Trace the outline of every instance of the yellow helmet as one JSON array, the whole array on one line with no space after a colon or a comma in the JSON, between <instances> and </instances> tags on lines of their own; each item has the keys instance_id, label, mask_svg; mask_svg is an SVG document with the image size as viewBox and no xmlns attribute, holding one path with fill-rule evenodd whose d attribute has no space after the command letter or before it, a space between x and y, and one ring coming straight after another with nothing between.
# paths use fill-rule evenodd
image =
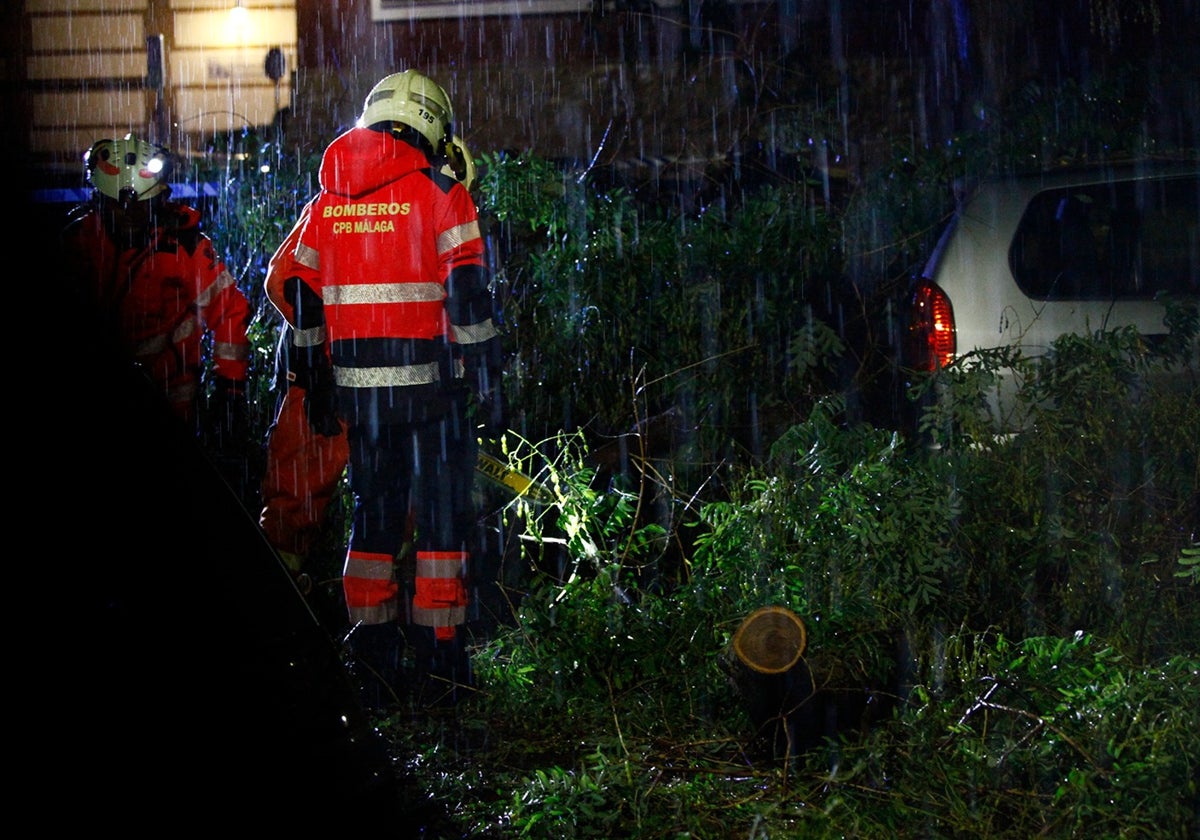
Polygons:
<instances>
[{"instance_id":1,"label":"yellow helmet","mask_svg":"<svg viewBox=\"0 0 1200 840\"><path fill-rule=\"evenodd\" d=\"M103 139L93 144L84 156L88 182L103 195L116 200L145 201L168 190L168 179L173 170L173 154L166 148L127 135L121 140Z\"/></svg>"},{"instance_id":2,"label":"yellow helmet","mask_svg":"<svg viewBox=\"0 0 1200 840\"><path fill-rule=\"evenodd\" d=\"M472 189L477 175L476 164L470 152L465 143L458 135L454 135L445 145L445 152L446 162L441 168L441 172L460 181L468 191Z\"/></svg>"},{"instance_id":3,"label":"yellow helmet","mask_svg":"<svg viewBox=\"0 0 1200 840\"><path fill-rule=\"evenodd\" d=\"M449 98L444 89L431 79L413 69L385 77L374 86L366 98L363 112L358 122L360 126L370 126L383 122L397 122L411 127L427 139L435 152L440 154L446 142L452 135L453 113Z\"/></svg>"}]
</instances>

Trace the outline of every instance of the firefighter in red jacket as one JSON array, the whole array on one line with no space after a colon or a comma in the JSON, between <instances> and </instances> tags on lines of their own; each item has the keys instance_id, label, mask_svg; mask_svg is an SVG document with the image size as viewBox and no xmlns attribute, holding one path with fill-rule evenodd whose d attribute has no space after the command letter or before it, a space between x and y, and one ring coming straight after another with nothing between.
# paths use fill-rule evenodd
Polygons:
<instances>
[{"instance_id":1,"label":"firefighter in red jacket","mask_svg":"<svg viewBox=\"0 0 1200 840\"><path fill-rule=\"evenodd\" d=\"M250 351L247 329L251 315L251 307L209 239L200 229L201 214L190 206L170 200L169 180L175 159L169 149L127 135L122 138L96 141L85 155L87 178L94 191L89 202L72 215L62 234L67 270L72 274L87 312L92 312L100 340L141 367L162 392L177 416L198 433L204 433L213 451L245 451L245 389ZM210 363L213 385L211 429L200 428L205 371ZM211 359L205 360L205 337L211 339Z\"/></svg>"},{"instance_id":2,"label":"firefighter in red jacket","mask_svg":"<svg viewBox=\"0 0 1200 840\"><path fill-rule=\"evenodd\" d=\"M263 505L260 515L261 527L283 561L296 578L302 591L308 594L313 584L306 571L310 554L327 524L326 516L343 477L349 455L343 423L330 407L311 412L316 427L310 426L309 413L305 406L313 374L311 353L303 345L305 339L285 322L277 345L274 389L279 393L276 414L267 435L266 467L260 493ZM276 286L297 273L294 250L302 225L296 224L269 261L267 286ZM477 174L474 161L461 138L454 136L450 153L456 164L443 164L442 173L460 180L469 191ZM322 353L317 370L328 370L331 366ZM324 331L319 329L315 333L319 344L325 346Z\"/></svg>"},{"instance_id":3,"label":"firefighter in red jacket","mask_svg":"<svg viewBox=\"0 0 1200 840\"><path fill-rule=\"evenodd\" d=\"M354 497L354 514L343 579L354 655L378 681L379 704L397 684L402 622L424 628L428 649L418 648L418 669L437 673L453 662L455 679L464 675L459 628L467 619L467 574L477 518L472 495L479 434L494 438L505 427L501 379L503 356L476 207L462 181L440 170L458 151L453 142L453 111L446 92L428 77L411 70L386 76L368 94L358 125L336 138L324 152L319 174L320 191L303 211L290 259L294 271L268 276L267 293L309 355L308 419L315 429L333 411L347 424L350 487ZM415 568L412 601L404 604L394 567L411 535ZM371 703L373 687L367 684L364 698Z\"/></svg>"}]
</instances>

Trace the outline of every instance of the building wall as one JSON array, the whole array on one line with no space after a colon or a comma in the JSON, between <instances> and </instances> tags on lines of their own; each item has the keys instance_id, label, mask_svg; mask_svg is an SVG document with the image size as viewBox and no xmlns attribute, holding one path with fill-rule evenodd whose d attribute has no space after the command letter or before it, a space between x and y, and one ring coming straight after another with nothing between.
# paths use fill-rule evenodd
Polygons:
<instances>
[{"instance_id":1,"label":"building wall","mask_svg":"<svg viewBox=\"0 0 1200 840\"><path fill-rule=\"evenodd\" d=\"M725 152L747 128L741 73L752 48L762 61L789 48L777 36L777 2L730 2L727 21L704 18L698 2L655 0L593 4L583 0L296 0L300 31L297 117L305 130L327 139L353 121L369 88L385 74L411 67L421 70L446 87L456 108L460 132L475 150L530 149L548 157L601 162L618 157L708 158Z\"/></svg>"},{"instance_id":2,"label":"building wall","mask_svg":"<svg viewBox=\"0 0 1200 840\"><path fill-rule=\"evenodd\" d=\"M298 40L295 0L26 0L23 12L27 36L19 80L23 91L20 109L27 121L27 142L33 162L51 177L56 173L78 175L80 155L94 140L133 132L164 143L184 154L195 151L213 133L271 124L278 110L290 104ZM275 49L284 61L272 63L272 69L284 68L277 82L267 75L267 56Z\"/></svg>"},{"instance_id":3,"label":"building wall","mask_svg":"<svg viewBox=\"0 0 1200 840\"><path fill-rule=\"evenodd\" d=\"M739 146L755 128L757 89L769 82L761 71L791 49L795 27L778 26L779 11L789 0L732 0L727 4L703 4L695 0L545 0L25 0L20 51L8 89L19 89L15 108L29 128L21 134L41 179L78 179L80 154L97 138L139 131L186 154L200 152L215 133L270 125L284 111L290 128L289 141L316 150L354 122L370 87L386 73L416 67L446 86L456 107L457 127L473 151L530 150L549 157L601 164L622 158L710 161ZM265 72L270 50L281 52L285 71L277 84ZM161 35L163 58L161 80L148 55L148 40ZM796 0L795 9L816 7L816 0Z\"/></svg>"}]
</instances>

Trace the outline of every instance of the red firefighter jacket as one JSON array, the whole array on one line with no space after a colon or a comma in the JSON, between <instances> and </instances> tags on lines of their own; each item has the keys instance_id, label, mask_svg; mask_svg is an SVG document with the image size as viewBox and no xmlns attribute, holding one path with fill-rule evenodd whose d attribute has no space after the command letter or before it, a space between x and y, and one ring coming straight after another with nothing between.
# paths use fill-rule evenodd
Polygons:
<instances>
[{"instance_id":1,"label":"red firefighter jacket","mask_svg":"<svg viewBox=\"0 0 1200 840\"><path fill-rule=\"evenodd\" d=\"M320 193L303 209L295 250L276 259L291 260L290 271L271 271L265 287L270 300L297 330L297 342L305 335L316 341L322 326L329 345L343 416L352 424L364 400L397 422L439 413L440 399L465 367L469 385L500 359L500 337L495 324L476 206L465 186L435 168L422 151L388 133L357 127L337 137L324 152L319 175ZM299 278L322 302L323 318L298 317L284 288L288 275Z\"/></svg>"},{"instance_id":2,"label":"red firefighter jacket","mask_svg":"<svg viewBox=\"0 0 1200 840\"><path fill-rule=\"evenodd\" d=\"M106 232L99 212L93 209L69 223L63 234L68 264L99 317L106 320L104 338L113 341L143 367L163 389L176 412L187 421L194 420L202 363L202 340L206 331L212 331L213 374L240 383L247 379L250 344L246 332L251 316L249 303L213 247L212 241L199 230L200 213L193 208L173 202L164 204L157 216L159 224L143 244L123 249Z\"/></svg>"}]
</instances>

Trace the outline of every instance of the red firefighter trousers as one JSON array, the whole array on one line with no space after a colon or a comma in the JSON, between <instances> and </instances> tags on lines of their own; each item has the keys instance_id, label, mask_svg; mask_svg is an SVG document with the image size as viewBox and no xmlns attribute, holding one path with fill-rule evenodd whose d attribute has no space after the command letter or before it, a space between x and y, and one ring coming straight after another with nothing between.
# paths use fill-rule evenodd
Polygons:
<instances>
[{"instance_id":1,"label":"red firefighter trousers","mask_svg":"<svg viewBox=\"0 0 1200 840\"><path fill-rule=\"evenodd\" d=\"M286 390L268 437L265 474L262 486L263 508L260 517L260 523L270 542L290 565L305 558L319 534L330 503L342 478L349 457L346 433L328 437L313 432L308 423L304 406L305 389L292 385Z\"/></svg>"}]
</instances>

